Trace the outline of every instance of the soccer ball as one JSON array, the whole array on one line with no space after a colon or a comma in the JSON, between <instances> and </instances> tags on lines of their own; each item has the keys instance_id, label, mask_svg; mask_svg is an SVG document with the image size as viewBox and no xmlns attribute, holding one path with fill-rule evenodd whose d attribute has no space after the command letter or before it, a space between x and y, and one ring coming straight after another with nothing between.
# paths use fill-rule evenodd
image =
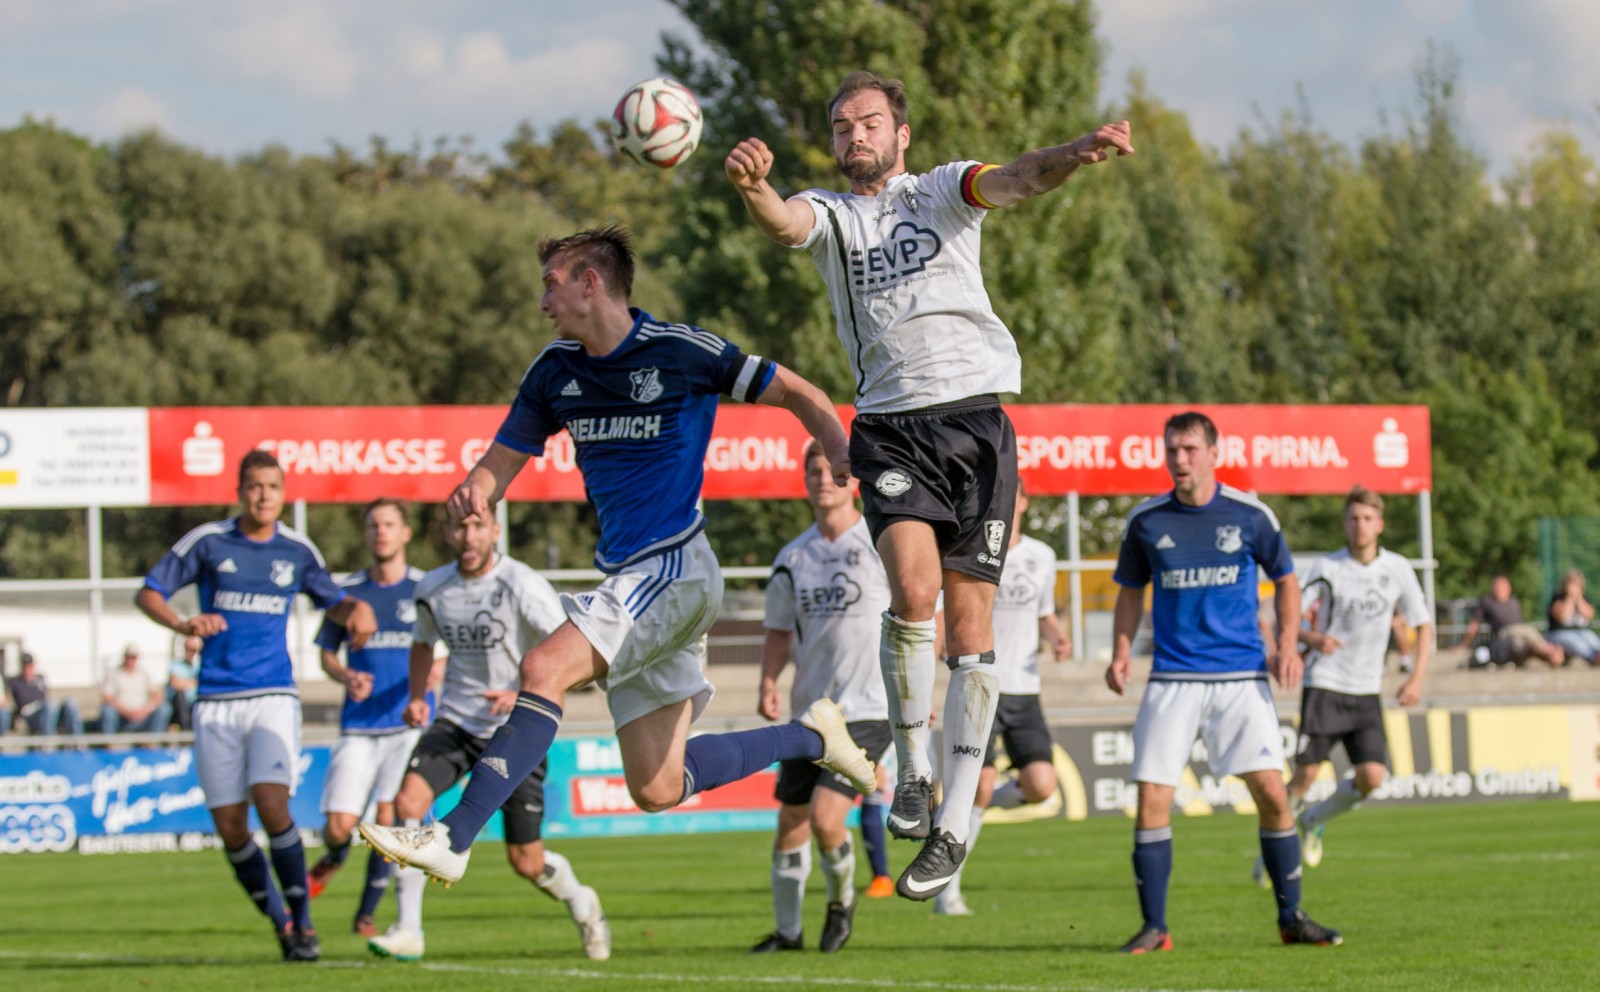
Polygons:
<instances>
[{"instance_id":1,"label":"soccer ball","mask_svg":"<svg viewBox=\"0 0 1600 992\"><path fill-rule=\"evenodd\" d=\"M698 103L692 92L680 83L663 76L633 84L618 102L613 113L612 132L613 145L617 152L638 162L665 169L678 165L696 149L701 135L702 117Z\"/></svg>"}]
</instances>

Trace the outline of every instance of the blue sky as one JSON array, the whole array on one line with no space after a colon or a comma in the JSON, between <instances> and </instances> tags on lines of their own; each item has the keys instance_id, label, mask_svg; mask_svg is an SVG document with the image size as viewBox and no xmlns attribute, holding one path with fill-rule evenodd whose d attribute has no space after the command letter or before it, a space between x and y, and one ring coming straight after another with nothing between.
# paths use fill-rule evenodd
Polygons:
<instances>
[{"instance_id":1,"label":"blue sky","mask_svg":"<svg viewBox=\"0 0 1600 992\"><path fill-rule=\"evenodd\" d=\"M298 151L323 153L333 141L361 147L375 133L397 142L470 134L480 147L494 151L524 118L542 128L566 117L602 117L628 83L651 74L662 30L693 34L664 0L452 0L3 0L0 4L0 126L12 126L31 114L101 139L150 125L187 144L230 155L278 142ZM1110 49L1102 96L1115 100L1132 70L1142 70L1152 93L1188 114L1200 141L1225 148L1240 130L1295 106L1299 86L1318 124L1352 147L1414 106L1414 72L1430 39L1450 45L1462 60L1466 119L1475 145L1503 175L1541 131L1564 121L1594 155L1600 148L1599 2L1595 0L1344 0L1336 4L1290 0L1122 0L1100 3L1101 33Z\"/></svg>"}]
</instances>

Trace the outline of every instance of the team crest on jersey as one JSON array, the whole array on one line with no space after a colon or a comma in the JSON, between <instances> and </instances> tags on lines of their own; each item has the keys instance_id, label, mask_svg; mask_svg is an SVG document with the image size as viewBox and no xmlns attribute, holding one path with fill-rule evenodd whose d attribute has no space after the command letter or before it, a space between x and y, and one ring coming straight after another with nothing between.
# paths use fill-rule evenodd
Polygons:
<instances>
[{"instance_id":1,"label":"team crest on jersey","mask_svg":"<svg viewBox=\"0 0 1600 992\"><path fill-rule=\"evenodd\" d=\"M396 610L396 616L398 621L404 624L414 624L417 617L417 613L415 601L407 599L397 603Z\"/></svg>"},{"instance_id":2,"label":"team crest on jersey","mask_svg":"<svg viewBox=\"0 0 1600 992\"><path fill-rule=\"evenodd\" d=\"M1225 554L1229 554L1237 552L1242 548L1243 544L1240 527L1235 525L1218 526L1217 531L1216 546L1217 550Z\"/></svg>"},{"instance_id":3,"label":"team crest on jersey","mask_svg":"<svg viewBox=\"0 0 1600 992\"><path fill-rule=\"evenodd\" d=\"M984 523L985 539L989 552L993 556L1000 556L1005 536L1006 524L1000 520L989 520Z\"/></svg>"},{"instance_id":4,"label":"team crest on jersey","mask_svg":"<svg viewBox=\"0 0 1600 992\"><path fill-rule=\"evenodd\" d=\"M661 382L659 369L653 367L636 370L630 373L631 391L631 398L640 403L650 403L659 398L664 392L665 388Z\"/></svg>"},{"instance_id":5,"label":"team crest on jersey","mask_svg":"<svg viewBox=\"0 0 1600 992\"><path fill-rule=\"evenodd\" d=\"M270 580L279 587L289 587L294 581L295 567L293 561L283 560L273 560L270 567Z\"/></svg>"},{"instance_id":6,"label":"team crest on jersey","mask_svg":"<svg viewBox=\"0 0 1600 992\"><path fill-rule=\"evenodd\" d=\"M907 474L898 470L890 470L880 476L874 483L874 487L883 495L890 498L896 497L905 493L912 487L912 481Z\"/></svg>"}]
</instances>

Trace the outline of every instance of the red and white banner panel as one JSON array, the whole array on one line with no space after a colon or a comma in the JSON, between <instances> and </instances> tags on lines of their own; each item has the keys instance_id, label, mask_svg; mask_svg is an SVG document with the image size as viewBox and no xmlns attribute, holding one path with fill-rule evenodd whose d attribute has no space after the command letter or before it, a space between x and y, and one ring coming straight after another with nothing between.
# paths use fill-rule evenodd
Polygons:
<instances>
[{"instance_id":1,"label":"red and white banner panel","mask_svg":"<svg viewBox=\"0 0 1600 992\"><path fill-rule=\"evenodd\" d=\"M246 451L260 447L274 452L286 470L288 497L315 503L360 503L385 494L420 502L441 501L487 447L505 413L500 406L429 407L216 407L95 410L0 410L0 506L226 505L235 500L237 462ZM1432 488L1429 411L1422 406L1090 405L1016 405L1008 407L1018 435L1019 467L1032 494L1143 495L1167 489L1161 426L1171 414L1195 408L1210 414L1219 427L1220 479L1245 490L1288 495L1344 493L1357 482L1385 493L1414 493ZM805 492L798 458L807 436L791 415L774 408L727 404L721 406L706 459L705 498L800 498ZM563 433L551 439L543 456L530 460L509 492L511 500L580 500L585 498L570 439Z\"/></svg>"}]
</instances>

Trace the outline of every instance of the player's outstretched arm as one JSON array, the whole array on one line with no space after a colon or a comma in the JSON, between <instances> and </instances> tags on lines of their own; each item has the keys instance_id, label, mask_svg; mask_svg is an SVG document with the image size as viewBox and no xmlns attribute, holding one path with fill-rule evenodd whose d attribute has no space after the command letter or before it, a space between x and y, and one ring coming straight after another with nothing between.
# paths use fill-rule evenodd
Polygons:
<instances>
[{"instance_id":1,"label":"player's outstretched arm","mask_svg":"<svg viewBox=\"0 0 1600 992\"><path fill-rule=\"evenodd\" d=\"M821 389L782 365L777 365L773 380L755 401L760 404L780 407L789 410L821 445L829 460L836 484L845 486L851 477L847 438L834 406Z\"/></svg>"},{"instance_id":2,"label":"player's outstretched arm","mask_svg":"<svg viewBox=\"0 0 1600 992\"><path fill-rule=\"evenodd\" d=\"M355 649L361 649L377 629L376 616L371 606L364 601L348 595L325 612L328 620L345 627L349 645Z\"/></svg>"},{"instance_id":3,"label":"player's outstretched arm","mask_svg":"<svg viewBox=\"0 0 1600 992\"><path fill-rule=\"evenodd\" d=\"M494 504L500 500L511 482L529 458L527 454L517 451L498 442L493 442L447 501L447 511L452 521L459 521L475 514L487 519Z\"/></svg>"},{"instance_id":4,"label":"player's outstretched arm","mask_svg":"<svg viewBox=\"0 0 1600 992\"><path fill-rule=\"evenodd\" d=\"M1027 152L1009 164L983 172L977 180L977 191L984 201L997 207L1004 206L1045 193L1060 186L1081 166L1106 161L1109 157L1134 154L1130 123L1126 120L1103 125L1092 133L1063 144Z\"/></svg>"},{"instance_id":5,"label":"player's outstretched arm","mask_svg":"<svg viewBox=\"0 0 1600 992\"><path fill-rule=\"evenodd\" d=\"M747 211L760 229L773 241L792 247L803 243L816 222L813 208L801 198L784 199L767 181L773 162L773 155L762 140L752 137L740 142L730 153L725 161L725 172L744 202Z\"/></svg>"},{"instance_id":6,"label":"player's outstretched arm","mask_svg":"<svg viewBox=\"0 0 1600 992\"><path fill-rule=\"evenodd\" d=\"M1123 695L1131 678L1132 664L1132 646L1143 617L1143 588L1119 587L1113 618L1113 646L1112 659L1105 676L1108 686L1119 695Z\"/></svg>"},{"instance_id":7,"label":"player's outstretched arm","mask_svg":"<svg viewBox=\"0 0 1600 992\"><path fill-rule=\"evenodd\" d=\"M151 620L177 633L187 636L210 637L228 628L225 619L219 614L199 614L185 621L172 609L163 595L148 585L138 591L134 599L135 605Z\"/></svg>"}]
</instances>

